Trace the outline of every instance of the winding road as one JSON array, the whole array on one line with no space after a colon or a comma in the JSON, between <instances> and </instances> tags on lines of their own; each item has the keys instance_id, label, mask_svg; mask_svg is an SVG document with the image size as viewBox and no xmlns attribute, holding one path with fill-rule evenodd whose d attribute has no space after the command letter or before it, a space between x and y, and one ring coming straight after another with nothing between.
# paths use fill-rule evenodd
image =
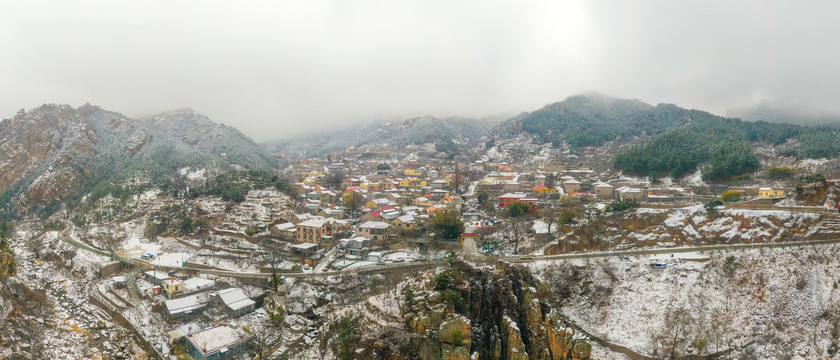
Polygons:
<instances>
[{"instance_id":1,"label":"winding road","mask_svg":"<svg viewBox=\"0 0 840 360\"><path fill-rule=\"evenodd\" d=\"M529 263L543 261L558 261L576 259L589 259L615 257L645 256L663 254L722 251L736 251L750 249L795 247L834 244L840 243L840 238L823 240L810 240L743 244L726 244L668 248L604 251L550 255L538 255L525 258L516 256L502 257L498 260L513 263ZM403 263L392 263L381 265L370 265L341 270L319 271L296 273L281 273L280 275L290 278L325 277L352 274L370 274L385 273L399 269L404 270L414 268L418 269L434 267L445 263L441 258L423 261L411 261ZM219 276L254 279L269 279L273 274L262 272L246 272L188 267L187 268L201 273ZM65 242L77 248L110 258L110 253L75 240L71 237L72 224L64 222L67 227L61 234L60 239ZM153 266L159 269L173 270L184 268L156 265L140 260L115 256L114 259L131 265L142 265ZM466 246L462 256L473 259L485 256L478 252L474 243Z\"/></svg>"}]
</instances>

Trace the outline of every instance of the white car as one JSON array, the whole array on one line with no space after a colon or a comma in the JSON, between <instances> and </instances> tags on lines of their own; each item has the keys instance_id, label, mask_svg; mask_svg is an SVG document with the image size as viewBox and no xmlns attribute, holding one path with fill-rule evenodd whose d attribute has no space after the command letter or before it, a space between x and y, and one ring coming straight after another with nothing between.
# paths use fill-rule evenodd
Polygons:
<instances>
[{"instance_id":1,"label":"white car","mask_svg":"<svg viewBox=\"0 0 840 360\"><path fill-rule=\"evenodd\" d=\"M393 260L393 263L399 263L404 262L406 261L405 257L398 257Z\"/></svg>"}]
</instances>

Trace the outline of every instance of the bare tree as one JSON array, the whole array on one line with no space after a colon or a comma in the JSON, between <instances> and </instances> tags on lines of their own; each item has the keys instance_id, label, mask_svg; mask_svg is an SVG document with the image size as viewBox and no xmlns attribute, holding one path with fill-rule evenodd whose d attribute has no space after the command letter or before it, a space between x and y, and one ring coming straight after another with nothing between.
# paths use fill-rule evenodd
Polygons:
<instances>
[{"instance_id":1,"label":"bare tree","mask_svg":"<svg viewBox=\"0 0 840 360\"><path fill-rule=\"evenodd\" d=\"M115 252L120 249L122 241L119 237L114 236L113 231L109 229L107 232L107 236L103 239L105 248L110 254L112 261L115 257Z\"/></svg>"},{"instance_id":2,"label":"bare tree","mask_svg":"<svg viewBox=\"0 0 840 360\"><path fill-rule=\"evenodd\" d=\"M527 226L529 222L530 218L529 214L531 207L529 204L517 200L513 200L508 204L507 213L511 231L514 238L514 251L518 253L519 242L527 230Z\"/></svg>"},{"instance_id":3,"label":"bare tree","mask_svg":"<svg viewBox=\"0 0 840 360\"><path fill-rule=\"evenodd\" d=\"M522 216L518 217L509 219L510 223L510 229L513 236L514 244L514 252L518 252L520 242L524 237L527 231L529 223L529 220L527 216Z\"/></svg>"},{"instance_id":4,"label":"bare tree","mask_svg":"<svg viewBox=\"0 0 840 360\"><path fill-rule=\"evenodd\" d=\"M277 242L267 239L265 239L259 243L262 253L263 261L268 265L270 273L272 274L272 289L276 292L280 284L280 277L279 273L283 262L283 255L280 246Z\"/></svg>"},{"instance_id":5,"label":"bare tree","mask_svg":"<svg viewBox=\"0 0 840 360\"><path fill-rule=\"evenodd\" d=\"M549 206L548 208L544 209L542 213L542 217L543 221L547 224L547 233L549 240L553 239L552 236L552 226L557 226L556 222L558 221L560 216L560 212L553 206Z\"/></svg>"},{"instance_id":6,"label":"bare tree","mask_svg":"<svg viewBox=\"0 0 840 360\"><path fill-rule=\"evenodd\" d=\"M354 217L358 215L359 211L364 204L364 197L359 193L355 191L351 191L351 193L346 195L343 200L343 204L347 210L348 215Z\"/></svg>"},{"instance_id":7,"label":"bare tree","mask_svg":"<svg viewBox=\"0 0 840 360\"><path fill-rule=\"evenodd\" d=\"M694 330L692 317L688 310L680 308L671 309L666 312L664 324L659 331L651 334L651 352L654 357L658 359L666 359L673 360L677 359L686 353L694 338L693 337Z\"/></svg>"},{"instance_id":8,"label":"bare tree","mask_svg":"<svg viewBox=\"0 0 840 360\"><path fill-rule=\"evenodd\" d=\"M36 259L41 259L41 251L43 247L43 244L40 237L36 236L31 236L26 242L26 248L35 255Z\"/></svg>"},{"instance_id":9,"label":"bare tree","mask_svg":"<svg viewBox=\"0 0 840 360\"><path fill-rule=\"evenodd\" d=\"M456 163L454 166L454 171L452 179L452 185L453 193L457 193L460 194L460 187L464 180L462 175L461 172L460 165Z\"/></svg>"}]
</instances>

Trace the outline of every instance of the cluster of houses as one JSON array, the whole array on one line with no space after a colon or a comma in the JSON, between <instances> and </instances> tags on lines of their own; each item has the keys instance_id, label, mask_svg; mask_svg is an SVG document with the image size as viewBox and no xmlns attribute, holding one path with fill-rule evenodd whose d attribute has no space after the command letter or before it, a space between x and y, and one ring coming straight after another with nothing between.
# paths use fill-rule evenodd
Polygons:
<instances>
[{"instance_id":1,"label":"cluster of houses","mask_svg":"<svg viewBox=\"0 0 840 360\"><path fill-rule=\"evenodd\" d=\"M585 168L567 168L539 165L536 169L526 170L515 164L479 160L465 165L419 164L416 158L404 161L398 169L383 165L382 160L366 159L366 153L358 153L355 161L333 162L323 159L309 159L301 161L299 181L292 186L302 200L302 205L290 221L273 227L272 232L293 243L294 250L307 264L313 264L324 257L324 246L340 245L346 257L358 256L368 244L380 244L423 229L431 216L440 211L455 210L460 212L464 221L479 224L486 218L481 211L464 209L464 201L485 193L493 202L493 206L499 209L508 207L513 200L528 203L534 212L556 199L567 198L576 201L595 201L631 200L650 203L673 203L688 200L693 192L679 187L655 186L632 179L621 178L603 179L592 170ZM785 194L783 190L763 187L759 192L760 197L776 198ZM352 174L341 179L333 178L330 185L330 175L335 173ZM468 174L466 180L462 176L462 172Z\"/></svg>"},{"instance_id":2,"label":"cluster of houses","mask_svg":"<svg viewBox=\"0 0 840 360\"><path fill-rule=\"evenodd\" d=\"M144 273L144 279L153 286L147 294L149 298L160 304L162 299L162 305L161 309L165 317L169 319L181 319L201 313L201 310L210 305L214 304L219 306L223 312L233 317L244 315L254 310L256 302L248 297L242 289L238 288L219 289L216 280L195 276L184 279L179 278L174 274L156 270L151 270Z\"/></svg>"},{"instance_id":3,"label":"cluster of houses","mask_svg":"<svg viewBox=\"0 0 840 360\"><path fill-rule=\"evenodd\" d=\"M143 273L143 280L151 286L143 289L148 301L154 302L153 311L158 311L171 323L182 323L193 319L201 315L210 308L215 308L227 317L234 318L253 312L256 308L263 294L255 298L250 297L242 288L234 287L221 288L221 284L212 279L196 276L180 276L174 272L165 272L158 270L151 270ZM185 344L188 352L193 358L218 360L236 358L247 351L247 344L254 335L225 325L202 328L192 323L177 327L168 333L170 345Z\"/></svg>"},{"instance_id":4,"label":"cluster of houses","mask_svg":"<svg viewBox=\"0 0 840 360\"><path fill-rule=\"evenodd\" d=\"M323 258L325 247L340 245L348 257L359 256L358 249L374 245L382 245L401 236L410 236L424 227L429 217L441 211L461 209L462 197L451 195L450 184L460 175L451 167L440 168L429 165L401 169L401 177L374 173L367 175L344 177L336 189L327 188L327 171L315 170L307 172L300 182L293 184L294 191L302 200L302 204L288 222L275 225L268 230L293 244L292 249L305 264L313 265ZM342 163L331 163L325 170L341 167Z\"/></svg>"}]
</instances>

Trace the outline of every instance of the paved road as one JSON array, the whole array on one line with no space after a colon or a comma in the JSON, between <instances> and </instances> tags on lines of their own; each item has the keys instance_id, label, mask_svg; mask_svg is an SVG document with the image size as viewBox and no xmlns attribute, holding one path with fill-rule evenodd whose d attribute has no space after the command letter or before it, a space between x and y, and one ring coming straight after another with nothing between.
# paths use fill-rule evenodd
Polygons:
<instances>
[{"instance_id":1,"label":"paved road","mask_svg":"<svg viewBox=\"0 0 840 360\"><path fill-rule=\"evenodd\" d=\"M304 273L281 273L280 275L293 278L308 277L319 277L352 274L370 274L390 272L396 269L415 268L424 268L443 264L443 260L438 259L423 261L409 261L402 263L393 263L382 265L372 265L356 267L344 270L321 271ZM211 269L204 269L187 267L187 269L194 270L207 274L211 274L219 276L224 276L246 278L256 278L267 279L271 277L272 273L254 272L245 272ZM61 234L60 239L65 242L77 248L104 256L110 257L110 253L80 242L72 238L69 233L72 229L72 224L65 222L66 228ZM120 257L115 255L113 259L133 265L148 265L160 269L174 270L184 268L178 267L172 267L156 265L140 260Z\"/></svg>"},{"instance_id":2,"label":"paved road","mask_svg":"<svg viewBox=\"0 0 840 360\"><path fill-rule=\"evenodd\" d=\"M664 254L717 251L735 251L748 249L810 246L840 243L840 238L836 239L764 243L715 245L669 248L611 251L532 256L529 260L518 257L504 257L500 259L513 263L523 263L541 261L555 261L560 260L653 255L654 254ZM416 268L421 269L441 265L445 262L441 259L435 259L424 261L411 261L403 263L364 266L342 270L319 271L304 273L283 273L279 275L292 278L321 277L354 274L369 274L384 273L398 269ZM226 270L189 268L188 269L218 276L258 279L269 279L272 273L230 271ZM110 256L108 252L96 249L72 239L69 235L71 225L67 222L68 228L59 237L64 241L78 248L105 256ZM122 261L133 265L150 264L140 260L115 257L115 260ZM182 269L184 268L160 266L156 265L157 269ZM473 256L472 252L468 252Z\"/></svg>"},{"instance_id":3,"label":"paved road","mask_svg":"<svg viewBox=\"0 0 840 360\"><path fill-rule=\"evenodd\" d=\"M596 252L533 256L529 259L524 259L521 257L503 257L502 259L506 261L519 263L541 261L594 258L634 256L639 256L659 254L687 253L692 252L725 251L735 251L747 249L768 248L775 248L809 246L840 243L840 239L830 239L826 240L811 240L765 243L714 245L686 247L613 251Z\"/></svg>"}]
</instances>

